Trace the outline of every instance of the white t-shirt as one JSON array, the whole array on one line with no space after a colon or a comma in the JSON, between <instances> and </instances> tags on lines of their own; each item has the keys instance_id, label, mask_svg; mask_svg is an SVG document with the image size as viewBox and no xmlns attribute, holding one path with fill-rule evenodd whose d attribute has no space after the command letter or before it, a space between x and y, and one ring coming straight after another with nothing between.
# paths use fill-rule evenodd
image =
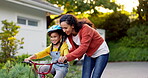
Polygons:
<instances>
[{"instance_id":1,"label":"white t-shirt","mask_svg":"<svg viewBox=\"0 0 148 78\"><path fill-rule=\"evenodd\" d=\"M104 41L97 50L91 57L94 58L99 56L105 54L109 53L109 49L105 41ZM77 36L72 36L73 41L78 45L81 45L80 40L79 34L75 35ZM68 44L70 50L71 46L69 40L67 40L67 44Z\"/></svg>"}]
</instances>

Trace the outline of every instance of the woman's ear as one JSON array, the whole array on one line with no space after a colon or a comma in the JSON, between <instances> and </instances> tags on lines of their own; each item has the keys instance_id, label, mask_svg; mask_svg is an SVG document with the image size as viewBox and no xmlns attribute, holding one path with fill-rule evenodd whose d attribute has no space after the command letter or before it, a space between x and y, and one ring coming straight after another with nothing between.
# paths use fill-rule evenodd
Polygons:
<instances>
[{"instance_id":1,"label":"woman's ear","mask_svg":"<svg viewBox=\"0 0 148 78\"><path fill-rule=\"evenodd\" d=\"M74 25L72 25L72 28L74 28Z\"/></svg>"}]
</instances>

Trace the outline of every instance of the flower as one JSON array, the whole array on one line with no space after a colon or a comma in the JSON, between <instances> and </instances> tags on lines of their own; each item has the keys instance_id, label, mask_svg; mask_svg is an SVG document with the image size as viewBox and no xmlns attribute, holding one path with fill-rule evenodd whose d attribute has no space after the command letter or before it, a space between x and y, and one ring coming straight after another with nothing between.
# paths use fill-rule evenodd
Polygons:
<instances>
[{"instance_id":1,"label":"flower","mask_svg":"<svg viewBox=\"0 0 148 78\"><path fill-rule=\"evenodd\" d=\"M17 38L13 37L9 37L8 40L15 40Z\"/></svg>"}]
</instances>

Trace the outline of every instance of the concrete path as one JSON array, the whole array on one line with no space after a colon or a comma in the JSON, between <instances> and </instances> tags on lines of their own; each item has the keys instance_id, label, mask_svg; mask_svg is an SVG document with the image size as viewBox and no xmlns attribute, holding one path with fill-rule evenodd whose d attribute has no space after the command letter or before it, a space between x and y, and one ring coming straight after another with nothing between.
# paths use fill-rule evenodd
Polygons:
<instances>
[{"instance_id":1,"label":"concrete path","mask_svg":"<svg viewBox=\"0 0 148 78\"><path fill-rule=\"evenodd\" d=\"M106 70L105 68L103 75L102 73L102 78L148 78L148 62L109 62L107 65Z\"/></svg>"}]
</instances>

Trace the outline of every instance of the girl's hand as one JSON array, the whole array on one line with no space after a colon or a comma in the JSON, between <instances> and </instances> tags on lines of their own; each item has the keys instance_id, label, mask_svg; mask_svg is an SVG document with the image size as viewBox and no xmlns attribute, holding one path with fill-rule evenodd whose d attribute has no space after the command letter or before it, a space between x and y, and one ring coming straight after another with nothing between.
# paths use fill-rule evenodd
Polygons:
<instances>
[{"instance_id":1,"label":"girl's hand","mask_svg":"<svg viewBox=\"0 0 148 78\"><path fill-rule=\"evenodd\" d=\"M65 56L61 56L58 60L58 62L60 62L64 63L67 59L67 57Z\"/></svg>"},{"instance_id":2,"label":"girl's hand","mask_svg":"<svg viewBox=\"0 0 148 78\"><path fill-rule=\"evenodd\" d=\"M33 55L29 57L24 59L25 62L28 62L29 60L36 59L38 57L35 55Z\"/></svg>"},{"instance_id":3,"label":"girl's hand","mask_svg":"<svg viewBox=\"0 0 148 78\"><path fill-rule=\"evenodd\" d=\"M32 59L28 58L25 58L24 61L27 62Z\"/></svg>"}]
</instances>

